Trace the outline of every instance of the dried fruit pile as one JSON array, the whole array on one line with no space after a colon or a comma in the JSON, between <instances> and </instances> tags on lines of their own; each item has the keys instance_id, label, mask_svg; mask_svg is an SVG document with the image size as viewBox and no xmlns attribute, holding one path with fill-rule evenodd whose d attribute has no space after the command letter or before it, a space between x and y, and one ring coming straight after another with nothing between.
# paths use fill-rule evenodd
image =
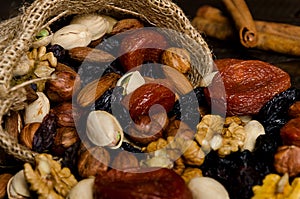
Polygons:
<instances>
[{"instance_id":1,"label":"dried fruit pile","mask_svg":"<svg viewBox=\"0 0 300 199\"><path fill-rule=\"evenodd\" d=\"M276 185L281 177L274 177L275 182L269 182L272 175L284 175L283 180L293 180L297 183L300 171L298 123L300 112L300 98L299 91L291 87L289 75L273 65L256 60L241 60L233 59L215 60L216 68L210 77L206 77L200 86L192 86L188 78L193 71L191 56L188 51L172 42L165 33L151 27L136 19L125 19L117 20L104 15L91 14L72 16L56 22L38 34L30 52L24 56L19 68L14 71L14 83L18 84L28 80L33 80L31 85L27 87L27 106L24 111L9 113L4 119L5 129L22 144L38 153L35 166L27 163L11 176L7 174L0 175L1 183L7 184L8 198L37 196L41 198L121 198L205 198L210 197L221 198L257 198L264 197L264 189L271 189L267 184ZM280 188L274 190L274 194L281 193L287 197L295 195L296 186L285 181ZM0 199L5 195L5 190L0 189ZM6 157L2 157L1 162L7 161ZM287 189L294 191L289 196Z\"/></svg>"}]
</instances>

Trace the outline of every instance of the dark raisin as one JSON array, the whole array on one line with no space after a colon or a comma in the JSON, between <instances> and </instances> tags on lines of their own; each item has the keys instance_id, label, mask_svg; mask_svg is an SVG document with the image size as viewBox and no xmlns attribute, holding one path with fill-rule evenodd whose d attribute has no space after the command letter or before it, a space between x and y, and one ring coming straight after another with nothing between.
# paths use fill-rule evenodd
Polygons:
<instances>
[{"instance_id":1,"label":"dark raisin","mask_svg":"<svg viewBox=\"0 0 300 199\"><path fill-rule=\"evenodd\" d=\"M142 76L149 77L157 79L161 79L165 78L164 72L161 65L160 64L150 63L145 63L141 66L140 71L140 73Z\"/></svg>"},{"instance_id":2,"label":"dark raisin","mask_svg":"<svg viewBox=\"0 0 300 199\"><path fill-rule=\"evenodd\" d=\"M129 143L127 142L123 142L121 146L121 150L122 149L129 152L136 153L143 153L141 150L133 146Z\"/></svg>"},{"instance_id":3,"label":"dark raisin","mask_svg":"<svg viewBox=\"0 0 300 199\"><path fill-rule=\"evenodd\" d=\"M56 133L57 125L57 118L55 114L51 113L49 113L49 114L45 116L40 126L34 136L33 141L33 150L39 153L46 152L50 149L54 142L54 138Z\"/></svg>"},{"instance_id":4,"label":"dark raisin","mask_svg":"<svg viewBox=\"0 0 300 199\"><path fill-rule=\"evenodd\" d=\"M298 90L294 88L289 88L289 89L283 92L276 95L261 108L258 114L253 118L259 121L264 126L266 133L269 133L273 131L279 131L282 126L288 121L288 110L291 105L295 103L299 98L299 90Z\"/></svg>"},{"instance_id":5,"label":"dark raisin","mask_svg":"<svg viewBox=\"0 0 300 199\"><path fill-rule=\"evenodd\" d=\"M61 46L57 44L56 44L49 46L47 50L48 52L52 52L55 57L56 57L59 62L63 62L65 60L66 56L67 53L66 53L65 49Z\"/></svg>"},{"instance_id":6,"label":"dark raisin","mask_svg":"<svg viewBox=\"0 0 300 199\"><path fill-rule=\"evenodd\" d=\"M120 38L116 36L111 37L107 36L104 36L104 38L102 42L97 46L95 48L105 51L117 57L118 57L119 48L120 44L121 38Z\"/></svg>"},{"instance_id":7,"label":"dark raisin","mask_svg":"<svg viewBox=\"0 0 300 199\"><path fill-rule=\"evenodd\" d=\"M96 100L94 104L92 105L91 110L99 110L106 111L110 113L112 113L111 106L111 101L113 90L113 88L111 88L104 92L100 98Z\"/></svg>"},{"instance_id":8,"label":"dark raisin","mask_svg":"<svg viewBox=\"0 0 300 199\"><path fill-rule=\"evenodd\" d=\"M168 113L168 116L171 117L175 116L175 118L184 122L190 126L194 131L196 127L196 126L199 122L202 119L198 110L199 106L199 103L203 103L203 99L200 95L201 99L199 102L198 97L201 92L197 89L196 91L194 90L189 93L184 95L180 97L178 101L176 101L174 105L172 110Z\"/></svg>"},{"instance_id":9,"label":"dark raisin","mask_svg":"<svg viewBox=\"0 0 300 199\"><path fill-rule=\"evenodd\" d=\"M64 153L62 157L62 161L61 162L63 167L67 167L71 170L73 174L77 172L77 166L76 168L77 163L78 151L80 144L80 142L76 142L76 143L66 149L65 149Z\"/></svg>"}]
</instances>

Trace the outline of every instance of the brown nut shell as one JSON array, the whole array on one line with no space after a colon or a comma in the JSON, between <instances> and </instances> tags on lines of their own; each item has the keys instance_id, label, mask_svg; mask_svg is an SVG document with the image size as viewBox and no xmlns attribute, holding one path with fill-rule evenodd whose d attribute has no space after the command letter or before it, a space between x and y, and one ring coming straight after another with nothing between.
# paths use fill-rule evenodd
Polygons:
<instances>
[{"instance_id":1,"label":"brown nut shell","mask_svg":"<svg viewBox=\"0 0 300 199\"><path fill-rule=\"evenodd\" d=\"M154 105L160 105L164 108L167 113L173 108L175 101L175 94L168 88L160 84L153 83L149 83L141 86L134 91L131 95L129 101L129 111L130 115L133 120L137 119L139 116L144 115L148 115L148 113L151 107L154 107Z\"/></svg>"},{"instance_id":2,"label":"brown nut shell","mask_svg":"<svg viewBox=\"0 0 300 199\"><path fill-rule=\"evenodd\" d=\"M300 147L298 147L293 145L291 146L282 146L278 148L277 152L274 157L274 166L277 172L281 174L283 174L287 173L292 177L298 175L300 172Z\"/></svg>"},{"instance_id":3,"label":"brown nut shell","mask_svg":"<svg viewBox=\"0 0 300 199\"><path fill-rule=\"evenodd\" d=\"M70 102L64 102L56 106L51 110L57 117L57 124L62 127L75 127L74 117L80 117L78 116L79 114L75 109L72 103Z\"/></svg>"},{"instance_id":4,"label":"brown nut shell","mask_svg":"<svg viewBox=\"0 0 300 199\"><path fill-rule=\"evenodd\" d=\"M28 123L30 124L26 124L22 130L19 136L20 143L24 145L30 149L32 149L34 136L37 131L41 125L41 123Z\"/></svg>"},{"instance_id":5,"label":"brown nut shell","mask_svg":"<svg viewBox=\"0 0 300 199\"><path fill-rule=\"evenodd\" d=\"M94 199L120 199L118 198L127 199L161 198L184 199L193 199L190 191L186 185L183 179L171 169L161 168L146 168L142 169L137 169L126 171L122 171L111 169L106 175L96 177L93 189L94 191Z\"/></svg>"},{"instance_id":6,"label":"brown nut shell","mask_svg":"<svg viewBox=\"0 0 300 199\"><path fill-rule=\"evenodd\" d=\"M205 94L209 102L214 102L215 110L223 110L225 106L228 116L235 115L253 115L258 113L262 106L277 94L286 90L291 86L290 77L286 72L275 66L268 63L257 60L248 60L244 61L236 60L225 60L223 61L229 65L223 66L221 61L216 62L221 64L219 73L215 75L212 82L205 91Z\"/></svg>"},{"instance_id":7,"label":"brown nut shell","mask_svg":"<svg viewBox=\"0 0 300 199\"><path fill-rule=\"evenodd\" d=\"M296 101L289 109L288 111L288 115L292 118L295 118L300 117L300 101Z\"/></svg>"},{"instance_id":8,"label":"brown nut shell","mask_svg":"<svg viewBox=\"0 0 300 199\"><path fill-rule=\"evenodd\" d=\"M300 147L300 118L296 118L289 120L280 130L280 134L284 144L287 145L295 145Z\"/></svg>"},{"instance_id":9,"label":"brown nut shell","mask_svg":"<svg viewBox=\"0 0 300 199\"><path fill-rule=\"evenodd\" d=\"M9 181L12 177L12 174L6 173L4 173L0 175L0 199L4 199L7 193L7 185Z\"/></svg>"},{"instance_id":10,"label":"brown nut shell","mask_svg":"<svg viewBox=\"0 0 300 199\"><path fill-rule=\"evenodd\" d=\"M120 170L124 170L132 168L138 168L139 166L139 162L135 155L132 154L132 153L125 151L121 151L115 158L112 163L112 168Z\"/></svg>"}]
</instances>

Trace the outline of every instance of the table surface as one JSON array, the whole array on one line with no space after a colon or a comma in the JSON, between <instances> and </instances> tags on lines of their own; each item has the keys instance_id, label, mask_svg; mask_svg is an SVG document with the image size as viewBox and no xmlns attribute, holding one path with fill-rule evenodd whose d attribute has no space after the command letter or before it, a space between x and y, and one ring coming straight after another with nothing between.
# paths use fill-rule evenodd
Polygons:
<instances>
[{"instance_id":1,"label":"table surface","mask_svg":"<svg viewBox=\"0 0 300 199\"><path fill-rule=\"evenodd\" d=\"M203 35L203 36L211 49L216 58L228 58L257 59L268 62L278 66L289 73L291 75L292 83L295 87L300 88L300 57L289 56L281 54L262 51L260 50L243 48L240 44L232 42L221 41L210 38ZM254 19L259 20L287 23L300 26L300 0L288 0L284 1L280 0L246 0ZM173 2L177 3L183 10L189 19L193 19L198 8L203 5L209 5L217 7L225 12L225 10L221 0L174 0ZM10 1L0 0L0 20L15 16L18 12L20 5L32 2L32 0L14 0Z\"/></svg>"}]
</instances>

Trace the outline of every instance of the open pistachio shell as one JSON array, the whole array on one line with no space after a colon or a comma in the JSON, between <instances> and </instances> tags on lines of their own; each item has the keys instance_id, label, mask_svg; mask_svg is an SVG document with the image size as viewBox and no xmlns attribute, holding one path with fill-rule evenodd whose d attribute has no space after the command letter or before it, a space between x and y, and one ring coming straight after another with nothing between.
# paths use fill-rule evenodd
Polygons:
<instances>
[{"instance_id":1,"label":"open pistachio shell","mask_svg":"<svg viewBox=\"0 0 300 199\"><path fill-rule=\"evenodd\" d=\"M54 33L51 43L52 45L57 44L63 47L64 49L69 50L76 47L86 47L92 40L92 36L88 29L85 25L79 24L71 24L69 25L64 27Z\"/></svg>"},{"instance_id":2,"label":"open pistachio shell","mask_svg":"<svg viewBox=\"0 0 300 199\"><path fill-rule=\"evenodd\" d=\"M112 115L109 113L105 111L93 111L88 115L87 122L87 126L86 131L87 135L91 142L98 146L106 146L115 149L120 147L124 138L124 134L122 128L119 123L117 119Z\"/></svg>"},{"instance_id":3,"label":"open pistachio shell","mask_svg":"<svg viewBox=\"0 0 300 199\"><path fill-rule=\"evenodd\" d=\"M7 194L9 199L21 198L20 199L30 198L30 193L29 188L27 184L26 180L24 176L24 172L25 171L21 170L10 179L7 186Z\"/></svg>"},{"instance_id":4,"label":"open pistachio shell","mask_svg":"<svg viewBox=\"0 0 300 199\"><path fill-rule=\"evenodd\" d=\"M108 30L110 26L109 22L105 18L98 14L94 13L95 14L87 14L77 15L72 19L71 24L80 24L85 25L92 36L92 40L96 40L100 38L107 33Z\"/></svg>"},{"instance_id":5,"label":"open pistachio shell","mask_svg":"<svg viewBox=\"0 0 300 199\"><path fill-rule=\"evenodd\" d=\"M141 74L137 71L133 71L135 72L131 72L124 75L118 80L117 85L118 86L122 86L124 89L124 95L128 94L132 92L144 84L145 84L145 80Z\"/></svg>"},{"instance_id":6,"label":"open pistachio shell","mask_svg":"<svg viewBox=\"0 0 300 199\"><path fill-rule=\"evenodd\" d=\"M53 34L49 28L48 28L41 30L37 35L35 40L32 44L33 49L34 48L38 48L42 46L46 46L51 43L51 42L53 35Z\"/></svg>"},{"instance_id":7,"label":"open pistachio shell","mask_svg":"<svg viewBox=\"0 0 300 199\"><path fill-rule=\"evenodd\" d=\"M25 115L24 120L25 124L37 122L41 123L42 122L44 117L49 113L50 109L50 104L49 100L46 95L42 92L36 92L37 96L38 94L38 99L33 102L26 107L25 110Z\"/></svg>"}]
</instances>

